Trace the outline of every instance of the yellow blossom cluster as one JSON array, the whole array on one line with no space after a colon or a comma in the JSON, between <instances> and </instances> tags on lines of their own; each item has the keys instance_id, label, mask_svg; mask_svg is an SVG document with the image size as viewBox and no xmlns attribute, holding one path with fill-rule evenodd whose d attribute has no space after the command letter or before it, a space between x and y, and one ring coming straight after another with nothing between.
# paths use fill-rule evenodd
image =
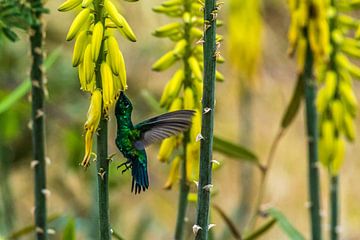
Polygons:
<instances>
[{"instance_id":1,"label":"yellow blossom cluster","mask_svg":"<svg viewBox=\"0 0 360 240\"><path fill-rule=\"evenodd\" d=\"M63 12L73 10L78 12L69 29L66 39L68 41L75 39L72 61L72 65L78 68L78 72L81 90L91 93L91 101L88 113L88 118L85 124L85 155L82 164L85 168L89 166L92 149L92 142L93 136L98 127L102 113L105 118L108 118L109 110L119 96L120 92L126 90L127 86L126 79L126 70L123 56L120 50L114 34L116 29L126 38L131 41L136 41L136 37L126 20L118 11L115 5L109 0L68 0L59 6L58 10Z\"/></svg>"}]
</instances>

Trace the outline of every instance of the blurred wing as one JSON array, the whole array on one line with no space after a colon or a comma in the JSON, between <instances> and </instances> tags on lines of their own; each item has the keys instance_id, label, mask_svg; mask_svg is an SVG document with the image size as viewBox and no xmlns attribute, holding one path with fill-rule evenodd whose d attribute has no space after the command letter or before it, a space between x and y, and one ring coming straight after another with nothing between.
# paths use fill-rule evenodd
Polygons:
<instances>
[{"instance_id":1,"label":"blurred wing","mask_svg":"<svg viewBox=\"0 0 360 240\"><path fill-rule=\"evenodd\" d=\"M136 125L135 129L139 130L141 134L140 136L140 140L136 141L134 145L138 149L143 149L147 146L153 143L158 142L164 139L178 134L186 130L190 127L191 123L191 119L195 112L191 110L178 110L180 111L169 112L147 120Z\"/></svg>"}]
</instances>

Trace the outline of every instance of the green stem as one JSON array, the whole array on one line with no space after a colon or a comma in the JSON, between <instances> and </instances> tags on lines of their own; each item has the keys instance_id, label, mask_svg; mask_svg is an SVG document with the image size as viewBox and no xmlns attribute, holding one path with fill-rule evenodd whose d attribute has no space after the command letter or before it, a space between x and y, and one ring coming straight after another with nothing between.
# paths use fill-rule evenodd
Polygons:
<instances>
[{"instance_id":1,"label":"green stem","mask_svg":"<svg viewBox=\"0 0 360 240\"><path fill-rule=\"evenodd\" d=\"M102 114L98 129L97 144L97 170L98 192L99 216L100 238L102 240L110 240L111 238L109 211L109 191L108 186L109 170L108 147L108 131L107 120L102 111ZM98 88L102 88L101 83L101 79L100 66L103 60L104 48L104 42L102 42L100 49L100 53L96 63L95 71L96 77L96 84ZM96 14L95 15L95 23L101 21L104 27L105 19L103 16L103 0L95 0L94 5Z\"/></svg>"},{"instance_id":2,"label":"green stem","mask_svg":"<svg viewBox=\"0 0 360 240\"><path fill-rule=\"evenodd\" d=\"M35 174L34 173L35 188L34 192L35 198L35 211L36 239L41 240L47 239L47 234L46 217L47 213L46 206L46 175L45 152L45 126L44 101L45 97L44 80L44 74L42 69L44 60L43 51L43 32L42 15L40 11L37 11L34 15L33 24L31 25L30 38L32 62L30 77L32 84L32 137L33 159L36 164L34 168ZM38 8L43 5L41 0L32 0L30 5L34 8Z\"/></svg>"},{"instance_id":3,"label":"green stem","mask_svg":"<svg viewBox=\"0 0 360 240\"><path fill-rule=\"evenodd\" d=\"M316 86L315 82L313 78L313 54L311 50L309 41L307 40L306 60L305 64L304 75L305 91L306 113L307 138L308 142L308 180L310 205L309 207L310 211L311 223L311 235L313 240L322 240L321 228L320 205L320 188L319 184L318 157L318 150L317 145L318 139L317 112L315 104L316 96Z\"/></svg>"},{"instance_id":4,"label":"green stem","mask_svg":"<svg viewBox=\"0 0 360 240\"><path fill-rule=\"evenodd\" d=\"M100 234L100 240L111 240L109 213L109 197L108 186L109 168L107 134L107 119L102 118L100 122L97 140L97 165L98 177L97 175L98 183L98 193L99 201L98 199L99 209Z\"/></svg>"},{"instance_id":5,"label":"green stem","mask_svg":"<svg viewBox=\"0 0 360 240\"><path fill-rule=\"evenodd\" d=\"M331 210L330 214L331 218L331 225L330 232L331 240L335 240L339 239L338 232L338 217L339 211L338 213L339 208L338 195L338 176L331 176L330 179L330 202Z\"/></svg>"},{"instance_id":6,"label":"green stem","mask_svg":"<svg viewBox=\"0 0 360 240\"><path fill-rule=\"evenodd\" d=\"M175 240L182 240L184 237L184 231L185 219L188 202L188 194L190 189L189 185L187 181L187 164L186 151L186 147L189 142L189 136L188 132L184 133L183 147L184 151L182 164L181 168L180 191L179 197L177 219L175 233ZM188 23L184 23L184 38L187 43L183 59L184 69L184 90L189 86L191 86L191 77L192 73L187 59L191 56L191 48L190 33L191 25ZM184 5L184 10L189 13L191 9L191 1L185 0Z\"/></svg>"},{"instance_id":7,"label":"green stem","mask_svg":"<svg viewBox=\"0 0 360 240\"><path fill-rule=\"evenodd\" d=\"M216 31L215 7L216 1L214 0L205 0L204 15L205 30L204 31L204 78L203 83L202 114L202 126L201 133L203 138L200 145L200 163L199 174L198 197L197 216L196 225L202 228L196 233L196 240L207 240L208 238L209 213L210 205L210 194L212 178L212 155L213 139L214 117L215 82L216 62L216 37L215 39Z\"/></svg>"},{"instance_id":8,"label":"green stem","mask_svg":"<svg viewBox=\"0 0 360 240\"><path fill-rule=\"evenodd\" d=\"M188 203L188 195L190 187L189 186L187 182L186 162L186 148L187 140L184 139L184 157L182 163L181 169L180 190L178 208L177 220L176 225L175 236L175 240L182 240L184 235L184 230L186 211Z\"/></svg>"}]
</instances>

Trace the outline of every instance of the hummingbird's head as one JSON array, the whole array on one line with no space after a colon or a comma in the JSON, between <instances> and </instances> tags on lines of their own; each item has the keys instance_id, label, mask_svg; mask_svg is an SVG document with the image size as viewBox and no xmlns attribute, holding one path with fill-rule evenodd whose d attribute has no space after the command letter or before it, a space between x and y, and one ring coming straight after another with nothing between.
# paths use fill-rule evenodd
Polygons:
<instances>
[{"instance_id":1,"label":"hummingbird's head","mask_svg":"<svg viewBox=\"0 0 360 240\"><path fill-rule=\"evenodd\" d=\"M124 115L126 113L131 113L132 110L132 106L131 102L124 93L125 92L121 92L118 100L117 101L115 109L115 114L118 115Z\"/></svg>"}]
</instances>

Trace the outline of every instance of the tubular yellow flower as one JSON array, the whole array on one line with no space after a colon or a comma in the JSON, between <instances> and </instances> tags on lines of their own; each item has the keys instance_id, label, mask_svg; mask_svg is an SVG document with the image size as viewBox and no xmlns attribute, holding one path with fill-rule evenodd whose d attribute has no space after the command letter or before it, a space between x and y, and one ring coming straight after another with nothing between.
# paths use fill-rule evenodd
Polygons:
<instances>
[{"instance_id":1,"label":"tubular yellow flower","mask_svg":"<svg viewBox=\"0 0 360 240\"><path fill-rule=\"evenodd\" d=\"M191 182L198 179L199 164L200 150L200 143L195 142L192 142L188 143L186 148L187 170L186 169L187 175L187 179L190 183Z\"/></svg>"},{"instance_id":2,"label":"tubular yellow flower","mask_svg":"<svg viewBox=\"0 0 360 240\"><path fill-rule=\"evenodd\" d=\"M124 18L117 10L113 3L109 0L105 0L104 2L104 6L112 21L118 26L120 31L131 41L135 42L136 41L136 37L131 28L127 22Z\"/></svg>"},{"instance_id":3,"label":"tubular yellow flower","mask_svg":"<svg viewBox=\"0 0 360 240\"><path fill-rule=\"evenodd\" d=\"M91 44L92 50L91 48L92 55L92 59L95 63L96 62L99 55L100 50L102 42L103 36L103 26L100 20L95 25L93 31L91 42Z\"/></svg>"},{"instance_id":4,"label":"tubular yellow flower","mask_svg":"<svg viewBox=\"0 0 360 240\"><path fill-rule=\"evenodd\" d=\"M177 143L176 137L171 137L162 141L161 145L160 146L159 152L157 157L159 161L163 162L167 162L169 159L171 155L174 148L176 147Z\"/></svg>"},{"instance_id":5,"label":"tubular yellow flower","mask_svg":"<svg viewBox=\"0 0 360 240\"><path fill-rule=\"evenodd\" d=\"M173 51L169 51L161 57L158 61L153 64L152 69L152 70L157 71L161 71L165 70L174 64L179 58L175 55Z\"/></svg>"},{"instance_id":6,"label":"tubular yellow flower","mask_svg":"<svg viewBox=\"0 0 360 240\"><path fill-rule=\"evenodd\" d=\"M84 23L88 20L90 14L90 10L89 8L85 8L77 15L69 29L66 39L68 41L72 40L76 35L82 27Z\"/></svg>"},{"instance_id":7,"label":"tubular yellow flower","mask_svg":"<svg viewBox=\"0 0 360 240\"><path fill-rule=\"evenodd\" d=\"M75 68L76 67L82 62L84 56L84 52L87 45L87 38L88 40L87 30L85 30L81 32L80 33L76 39L74 47L73 55L72 60L72 64Z\"/></svg>"},{"instance_id":8,"label":"tubular yellow flower","mask_svg":"<svg viewBox=\"0 0 360 240\"><path fill-rule=\"evenodd\" d=\"M188 88L185 88L184 93L184 109L190 109L188 110L194 109L195 106L194 101L194 96L193 91L190 87L186 87Z\"/></svg>"},{"instance_id":9,"label":"tubular yellow flower","mask_svg":"<svg viewBox=\"0 0 360 240\"><path fill-rule=\"evenodd\" d=\"M100 69L102 81L103 94L104 108L105 116L108 116L108 111L115 99L115 94L114 87L113 76L110 68L106 62L103 62L101 65Z\"/></svg>"},{"instance_id":10,"label":"tubular yellow flower","mask_svg":"<svg viewBox=\"0 0 360 240\"><path fill-rule=\"evenodd\" d=\"M101 115L101 106L102 100L101 91L97 89L98 90L94 90L91 97L91 101L87 116L87 120L84 126L85 132L86 130L85 137L85 153L84 158L81 164L82 166L86 168L89 166L92 146L92 141L94 132L97 130L100 121Z\"/></svg>"},{"instance_id":11,"label":"tubular yellow flower","mask_svg":"<svg viewBox=\"0 0 360 240\"><path fill-rule=\"evenodd\" d=\"M85 49L84 56L83 64L84 66L84 74L86 83L89 83L92 79L94 74L94 70L95 68L94 64L92 60L91 53L91 43L87 45Z\"/></svg>"},{"instance_id":12,"label":"tubular yellow flower","mask_svg":"<svg viewBox=\"0 0 360 240\"><path fill-rule=\"evenodd\" d=\"M107 44L108 54L107 56L108 60L108 64L109 64L114 75L118 75L119 74L120 58L119 48L118 44L116 40L113 36L109 36L107 40Z\"/></svg>"},{"instance_id":13,"label":"tubular yellow flower","mask_svg":"<svg viewBox=\"0 0 360 240\"><path fill-rule=\"evenodd\" d=\"M197 79L202 80L203 76L202 77L202 72L200 68L200 66L198 62L195 57L190 57L188 60L188 62L190 66L190 67L194 74Z\"/></svg>"},{"instance_id":14,"label":"tubular yellow flower","mask_svg":"<svg viewBox=\"0 0 360 240\"><path fill-rule=\"evenodd\" d=\"M175 182L176 182L179 177L179 167L181 159L181 158L182 157L178 156L176 157L175 157L171 164L171 168L166 182L164 186L164 189L170 190Z\"/></svg>"},{"instance_id":15,"label":"tubular yellow flower","mask_svg":"<svg viewBox=\"0 0 360 240\"><path fill-rule=\"evenodd\" d=\"M58 11L63 11L61 12L69 11L75 8L81 4L82 0L68 0L66 1L58 7Z\"/></svg>"}]
</instances>

